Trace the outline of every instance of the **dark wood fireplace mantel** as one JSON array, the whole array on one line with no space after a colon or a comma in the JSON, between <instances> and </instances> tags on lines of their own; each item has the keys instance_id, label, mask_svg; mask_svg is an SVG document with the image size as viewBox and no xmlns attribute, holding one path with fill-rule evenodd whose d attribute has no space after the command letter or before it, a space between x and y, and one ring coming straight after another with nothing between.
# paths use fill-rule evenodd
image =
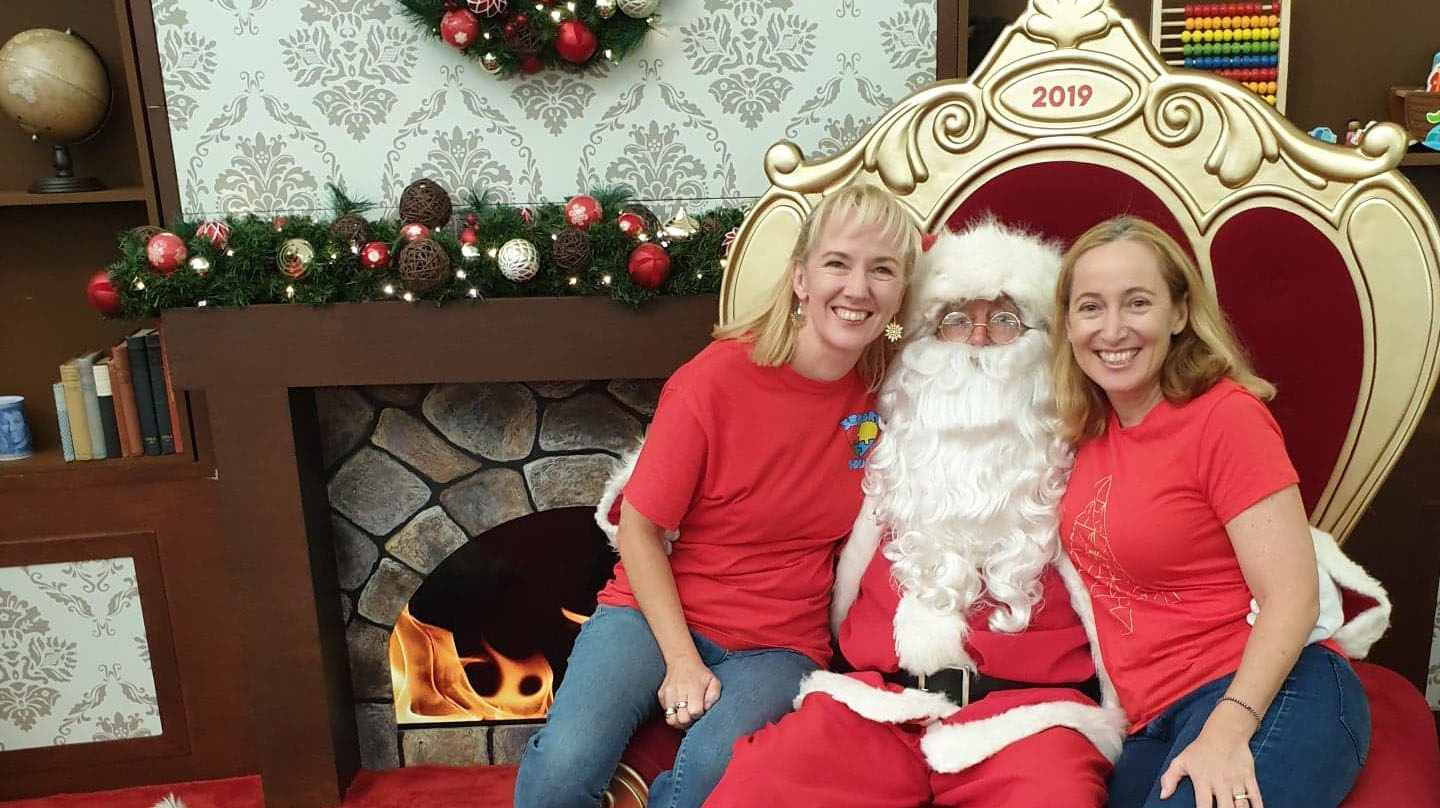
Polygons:
<instances>
[{"instance_id":1,"label":"dark wood fireplace mantel","mask_svg":"<svg viewBox=\"0 0 1440 808\"><path fill-rule=\"evenodd\" d=\"M205 391L219 482L221 527L244 655L248 702L268 807L336 805L360 765L313 389L346 385L666 377L704 346L718 310L716 297L658 299L639 310L599 298L521 298L444 306L396 303L345 304L319 309L281 304L239 309L185 309L166 312L163 321L171 374L177 388Z\"/></svg>"}]
</instances>

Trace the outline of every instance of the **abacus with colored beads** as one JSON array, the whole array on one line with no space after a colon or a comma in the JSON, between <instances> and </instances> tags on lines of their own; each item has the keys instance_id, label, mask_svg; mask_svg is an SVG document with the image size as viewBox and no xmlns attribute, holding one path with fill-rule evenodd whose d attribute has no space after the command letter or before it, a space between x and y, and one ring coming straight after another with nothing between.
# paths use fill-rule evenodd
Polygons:
<instances>
[{"instance_id":1,"label":"abacus with colored beads","mask_svg":"<svg viewBox=\"0 0 1440 808\"><path fill-rule=\"evenodd\" d=\"M1288 2L1190 3L1156 0L1152 6L1152 41L1170 66L1208 71L1237 81L1283 112L1285 108L1290 26Z\"/></svg>"}]
</instances>

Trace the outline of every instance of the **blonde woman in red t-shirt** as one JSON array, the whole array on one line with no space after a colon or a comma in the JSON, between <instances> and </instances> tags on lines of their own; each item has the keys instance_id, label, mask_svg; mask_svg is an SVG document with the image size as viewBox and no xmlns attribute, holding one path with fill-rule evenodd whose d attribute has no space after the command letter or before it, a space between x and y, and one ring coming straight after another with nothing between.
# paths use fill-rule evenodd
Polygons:
<instances>
[{"instance_id":1,"label":"blonde woman in red t-shirt","mask_svg":"<svg viewBox=\"0 0 1440 808\"><path fill-rule=\"evenodd\" d=\"M752 319L715 330L715 341L668 379L643 446L617 508L603 501L601 516L619 512L615 577L599 595L599 607L580 632L545 727L530 740L517 778L515 808L596 806L633 731L654 713L687 732L673 765L651 787L650 805L660 808L699 808L725 769L733 742L789 712L802 676L829 662L828 612L838 545L858 515L865 458L879 433L873 395L886 366L883 333L900 308L919 240L914 220L892 196L875 186L855 185L822 200L808 218L769 307Z\"/></svg>"},{"instance_id":2,"label":"blonde woman in red t-shirt","mask_svg":"<svg viewBox=\"0 0 1440 808\"><path fill-rule=\"evenodd\" d=\"M1317 563L1297 482L1278 427L1265 405L1275 389L1254 373L1192 260L1171 237L1150 222L1121 216L1083 233L1066 255L1057 287L1058 322L1053 341L1056 396L1067 432L1077 445L1075 464L1062 505L1061 542L1090 595L1100 653L1132 729L1111 780L1111 806L1257 808L1336 806L1348 792L1368 750L1370 727L1367 700L1349 664L1330 640L1310 642L1319 610ZM1249 624L1252 596L1260 608Z\"/></svg>"}]
</instances>

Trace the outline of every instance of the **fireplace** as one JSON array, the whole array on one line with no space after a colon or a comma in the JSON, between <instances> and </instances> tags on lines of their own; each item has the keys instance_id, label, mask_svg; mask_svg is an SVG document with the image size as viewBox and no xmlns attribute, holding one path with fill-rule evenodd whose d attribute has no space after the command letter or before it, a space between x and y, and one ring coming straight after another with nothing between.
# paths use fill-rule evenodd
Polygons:
<instances>
[{"instance_id":1,"label":"fireplace","mask_svg":"<svg viewBox=\"0 0 1440 808\"><path fill-rule=\"evenodd\" d=\"M213 445L217 462L224 552L242 644L246 700L267 807L336 805L364 759L376 760L377 749L361 750L365 722L385 720L394 728L393 704L375 704L357 684L375 685L380 700L389 701L388 628L439 558L421 557L413 542L397 541L399 530L435 505L435 489L388 491L395 522L377 533L351 522L335 505L331 484L338 467L374 447L364 441L382 414L378 396L448 383L665 379L706 344L719 305L715 296L655 299L639 309L598 298L515 298L439 307L387 303L341 304L317 309L295 305L266 305L235 309L182 309L164 313L172 378L209 416L197 421L198 441ZM326 398L358 392L363 413L343 436L321 433L319 411L335 412ZM353 636L379 634L378 654L353 654ZM337 558L337 544L352 543L364 565ZM445 490L490 468L484 467L455 478ZM386 587L355 579L383 574ZM494 463L524 476L523 463ZM484 740L481 750L496 742L492 730Z\"/></svg>"},{"instance_id":2,"label":"fireplace","mask_svg":"<svg viewBox=\"0 0 1440 808\"><path fill-rule=\"evenodd\" d=\"M455 384L328 388L316 391L321 437L362 766L373 770L412 765L517 764L526 741L542 724L580 624L593 612L596 594L607 579L616 557L594 520L594 507L621 454L635 446L654 411L660 380Z\"/></svg>"}]
</instances>

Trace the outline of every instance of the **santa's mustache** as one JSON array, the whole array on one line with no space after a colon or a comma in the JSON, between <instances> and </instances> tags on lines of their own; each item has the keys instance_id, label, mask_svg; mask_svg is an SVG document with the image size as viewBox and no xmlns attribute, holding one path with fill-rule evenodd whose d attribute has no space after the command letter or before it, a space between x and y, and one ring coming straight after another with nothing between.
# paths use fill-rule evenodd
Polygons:
<instances>
[{"instance_id":1,"label":"santa's mustache","mask_svg":"<svg viewBox=\"0 0 1440 808\"><path fill-rule=\"evenodd\" d=\"M1029 331L1008 345L978 347L960 343L942 342L930 337L905 345L881 390L879 405L881 414L891 428L943 431L992 427L1025 421L1020 413L1051 412L1051 399L1047 338L1042 331Z\"/></svg>"}]
</instances>

